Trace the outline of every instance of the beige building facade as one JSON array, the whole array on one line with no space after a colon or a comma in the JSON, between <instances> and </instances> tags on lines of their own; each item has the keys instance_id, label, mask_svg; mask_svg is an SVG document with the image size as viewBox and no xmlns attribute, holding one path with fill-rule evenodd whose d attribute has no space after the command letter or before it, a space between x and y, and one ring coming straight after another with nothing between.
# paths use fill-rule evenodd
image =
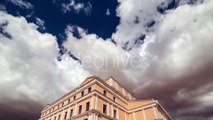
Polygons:
<instances>
[{"instance_id":1,"label":"beige building facade","mask_svg":"<svg viewBox=\"0 0 213 120\"><path fill-rule=\"evenodd\" d=\"M45 106L42 110L40 120L171 120L171 118L161 105L160 105L158 101L153 99L136 99L133 95L114 79L112 77L106 80L101 80L99 77L93 76L87 78L80 86L73 90L54 102Z\"/></svg>"}]
</instances>

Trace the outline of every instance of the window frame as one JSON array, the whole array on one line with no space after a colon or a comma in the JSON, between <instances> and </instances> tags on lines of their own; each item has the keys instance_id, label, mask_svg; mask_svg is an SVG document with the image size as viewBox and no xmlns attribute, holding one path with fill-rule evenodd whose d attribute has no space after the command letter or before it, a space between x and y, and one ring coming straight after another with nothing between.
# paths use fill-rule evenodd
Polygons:
<instances>
[{"instance_id":1,"label":"window frame","mask_svg":"<svg viewBox=\"0 0 213 120\"><path fill-rule=\"evenodd\" d=\"M87 102L86 105L86 111L89 111L90 109L90 102Z\"/></svg>"},{"instance_id":2,"label":"window frame","mask_svg":"<svg viewBox=\"0 0 213 120\"><path fill-rule=\"evenodd\" d=\"M103 107L102 112L105 114L107 114L107 105L103 104Z\"/></svg>"},{"instance_id":3,"label":"window frame","mask_svg":"<svg viewBox=\"0 0 213 120\"><path fill-rule=\"evenodd\" d=\"M105 90L103 90L103 95L106 96L107 95L107 91Z\"/></svg>"},{"instance_id":4,"label":"window frame","mask_svg":"<svg viewBox=\"0 0 213 120\"><path fill-rule=\"evenodd\" d=\"M78 110L78 114L81 114L82 112L82 105L80 105Z\"/></svg>"}]
</instances>

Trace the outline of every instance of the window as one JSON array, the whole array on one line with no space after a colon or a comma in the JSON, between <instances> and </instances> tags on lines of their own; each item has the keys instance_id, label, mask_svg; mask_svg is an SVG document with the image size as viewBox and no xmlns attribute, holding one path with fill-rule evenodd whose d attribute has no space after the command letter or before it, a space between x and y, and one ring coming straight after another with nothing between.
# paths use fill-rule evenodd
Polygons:
<instances>
[{"instance_id":1,"label":"window","mask_svg":"<svg viewBox=\"0 0 213 120\"><path fill-rule=\"evenodd\" d=\"M74 96L73 99L74 101L76 98L76 96Z\"/></svg>"},{"instance_id":2,"label":"window","mask_svg":"<svg viewBox=\"0 0 213 120\"><path fill-rule=\"evenodd\" d=\"M92 92L91 91L91 87L88 88L88 93Z\"/></svg>"},{"instance_id":3,"label":"window","mask_svg":"<svg viewBox=\"0 0 213 120\"><path fill-rule=\"evenodd\" d=\"M56 116L55 115L54 120L56 120Z\"/></svg>"},{"instance_id":4,"label":"window","mask_svg":"<svg viewBox=\"0 0 213 120\"><path fill-rule=\"evenodd\" d=\"M72 102L71 101L71 99L68 99L68 103Z\"/></svg>"},{"instance_id":5,"label":"window","mask_svg":"<svg viewBox=\"0 0 213 120\"><path fill-rule=\"evenodd\" d=\"M116 101L116 97L114 95L113 97L113 101L115 102Z\"/></svg>"},{"instance_id":6,"label":"window","mask_svg":"<svg viewBox=\"0 0 213 120\"><path fill-rule=\"evenodd\" d=\"M104 103L103 106L103 113L107 114L106 113L106 111L107 107Z\"/></svg>"},{"instance_id":7,"label":"window","mask_svg":"<svg viewBox=\"0 0 213 120\"><path fill-rule=\"evenodd\" d=\"M105 89L103 92L104 97L105 95L106 97L106 93L107 93Z\"/></svg>"},{"instance_id":8,"label":"window","mask_svg":"<svg viewBox=\"0 0 213 120\"><path fill-rule=\"evenodd\" d=\"M86 111L89 111L90 107L90 102L87 102L86 105Z\"/></svg>"},{"instance_id":9,"label":"window","mask_svg":"<svg viewBox=\"0 0 213 120\"><path fill-rule=\"evenodd\" d=\"M82 105L80 105L79 108L78 114L81 114L82 109Z\"/></svg>"},{"instance_id":10,"label":"window","mask_svg":"<svg viewBox=\"0 0 213 120\"><path fill-rule=\"evenodd\" d=\"M114 110L113 115L114 118L116 118L117 112L118 111Z\"/></svg>"},{"instance_id":11,"label":"window","mask_svg":"<svg viewBox=\"0 0 213 120\"><path fill-rule=\"evenodd\" d=\"M59 113L58 120L60 120L61 115Z\"/></svg>"},{"instance_id":12,"label":"window","mask_svg":"<svg viewBox=\"0 0 213 120\"><path fill-rule=\"evenodd\" d=\"M81 94L81 96L84 96L84 91L82 91Z\"/></svg>"},{"instance_id":13,"label":"window","mask_svg":"<svg viewBox=\"0 0 213 120\"><path fill-rule=\"evenodd\" d=\"M62 106L64 106L64 102L63 101Z\"/></svg>"},{"instance_id":14,"label":"window","mask_svg":"<svg viewBox=\"0 0 213 120\"><path fill-rule=\"evenodd\" d=\"M67 117L67 112L65 112L64 119L68 118Z\"/></svg>"},{"instance_id":15,"label":"window","mask_svg":"<svg viewBox=\"0 0 213 120\"><path fill-rule=\"evenodd\" d=\"M73 109L71 109L70 112L70 117L74 116L73 115Z\"/></svg>"}]
</instances>

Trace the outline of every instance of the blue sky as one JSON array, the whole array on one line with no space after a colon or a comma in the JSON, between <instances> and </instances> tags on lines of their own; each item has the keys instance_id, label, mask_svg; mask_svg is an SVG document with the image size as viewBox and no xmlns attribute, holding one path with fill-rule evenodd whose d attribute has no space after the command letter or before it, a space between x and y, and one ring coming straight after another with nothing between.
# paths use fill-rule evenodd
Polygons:
<instances>
[{"instance_id":1,"label":"blue sky","mask_svg":"<svg viewBox=\"0 0 213 120\"><path fill-rule=\"evenodd\" d=\"M135 95L138 98L153 98L158 100L166 109L172 117L177 120L212 120L213 102L212 103L213 89L212 75L213 67L213 58L212 54L213 48L213 20L213 4L212 0L1 0L0 3L0 108L0 119L9 120L35 120L39 118L41 108L46 104L50 103L71 90L75 88L87 77L95 74L104 80L112 76Z\"/></svg>"},{"instance_id":2,"label":"blue sky","mask_svg":"<svg viewBox=\"0 0 213 120\"><path fill-rule=\"evenodd\" d=\"M29 9L23 8L13 4L13 3L6 0L0 3L7 5L7 12L13 15L30 16L26 18L29 22L36 22L37 17L45 22L44 23L46 29L40 32L47 32L56 35L59 41L64 40L59 36L64 34L64 31L67 25L79 26L86 29L89 33L94 33L103 38L110 38L113 32L115 32L116 27L119 23L119 18L116 14L116 8L118 4L118 2L114 0L90 0L92 1L80 0L76 1L77 3L86 4L90 3L92 7L87 10L91 13L90 14L86 14L84 10L80 10L79 12L76 12L76 10L72 9L70 11L64 12L62 6L62 4L69 4L69 1L58 0L52 1L50 0L46 1L40 0L36 0L28 1L33 5L33 9ZM107 10L109 10L110 15L106 14Z\"/></svg>"}]
</instances>

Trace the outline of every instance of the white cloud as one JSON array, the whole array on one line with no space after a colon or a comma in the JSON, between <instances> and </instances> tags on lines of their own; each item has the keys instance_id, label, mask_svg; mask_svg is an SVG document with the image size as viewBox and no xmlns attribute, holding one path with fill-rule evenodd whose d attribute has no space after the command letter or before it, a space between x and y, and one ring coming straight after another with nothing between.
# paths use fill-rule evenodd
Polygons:
<instances>
[{"instance_id":1,"label":"white cloud","mask_svg":"<svg viewBox=\"0 0 213 120\"><path fill-rule=\"evenodd\" d=\"M113 75L117 73L116 71L120 68L125 68L129 58L127 52L113 44L110 40L110 39L105 40L101 38L94 34L87 34L86 31L79 27L78 27L76 32L79 32L81 38L79 40L77 37L73 36L73 27L68 26L67 31L66 29L67 37L68 35L67 40L63 45L70 51L78 58L79 58L84 66L84 68L88 70L93 74L106 78L109 77L110 74Z\"/></svg>"},{"instance_id":2,"label":"white cloud","mask_svg":"<svg viewBox=\"0 0 213 120\"><path fill-rule=\"evenodd\" d=\"M112 35L112 37L119 45L124 46L122 47L127 46L127 48L130 48L135 47L136 42L140 41L141 37L155 30L155 26L159 24L162 20L164 16L158 10L158 8L163 9L165 9L172 0L138 0L118 0L119 4L120 3L117 9L117 14L120 18L120 24L116 27L117 31ZM203 0L175 0L176 4L176 6L181 5L187 4L189 3L198 4L202 3Z\"/></svg>"},{"instance_id":3,"label":"white cloud","mask_svg":"<svg viewBox=\"0 0 213 120\"><path fill-rule=\"evenodd\" d=\"M202 95L209 95L213 90L213 83L212 81L213 75L209 72L213 70L213 55L211 54L213 43L212 39L213 25L212 19L213 14L209 11L213 11L213 1L207 0L203 4L191 5L183 5L174 10L168 11L153 31L147 35L144 43L141 47L140 54L143 59L146 59L147 63L142 63L143 65L148 67L141 72L140 78L143 78L143 80L138 80L138 84L134 86L136 86L135 93L141 96L153 96L161 100L166 103L168 107L174 112L175 117L179 118L185 116L186 118L190 116L190 117L195 118L197 114L196 113L202 111L204 112L197 117L203 117L203 119L207 119L205 114L207 114L207 111L203 111L206 108L202 104L198 99L202 98ZM212 107L213 105L209 103L207 97L205 102L208 102L208 107ZM196 111L193 110L194 107L196 107ZM176 111L185 111L180 113ZM187 111L184 109L191 109L192 109ZM159 94L164 93L164 96ZM172 101L172 104L167 103ZM180 114L177 116L175 115Z\"/></svg>"},{"instance_id":4,"label":"white cloud","mask_svg":"<svg viewBox=\"0 0 213 120\"><path fill-rule=\"evenodd\" d=\"M44 20L40 19L41 18L36 17L36 24L38 25L40 29L45 30L47 28L43 25L45 24Z\"/></svg>"},{"instance_id":5,"label":"white cloud","mask_svg":"<svg viewBox=\"0 0 213 120\"><path fill-rule=\"evenodd\" d=\"M118 44L113 44L110 39L104 39L94 34L89 34L83 29L77 26L77 31L70 26L66 29L67 41L63 43L64 47L80 60L82 64L69 57L67 53L62 56L62 61L56 61L58 54L56 38L50 34L42 34L37 31L38 26L32 23L28 23L23 17L14 17L5 13L1 12L0 23L4 31L0 35L1 40L0 43L0 72L1 86L0 91L7 90L7 92L0 92L1 96L0 102L6 96L15 99L20 99L24 96L34 100L38 100L50 98L57 96L63 92L80 84L84 77L91 74L100 76L101 78L114 77L139 97L150 97L160 100L172 114L177 119L210 119L211 115L205 109L213 106L210 101L213 89L212 77L213 63L212 47L213 43L212 39L213 25L212 18L213 20L213 2L209 0L191 5L184 5L189 2L182 0L177 8L166 12L162 15L156 10L160 5L163 9L170 1L162 0L157 1L155 0L147 1L143 0L139 1L133 0L120 0L120 5L116 11L121 20L116 32L112 37ZM130 47L134 46L135 40L139 38L141 34L145 34L146 38L141 46L128 51L121 49L128 41ZM67 8L67 11L74 10L82 10L84 5L77 3L71 1ZM151 20L156 22L154 27L147 27ZM77 39L72 32L78 32L80 35ZM74 85L68 84L70 81ZM33 99L32 95L37 97ZM53 88L56 91L52 92ZM9 92L8 88L11 88Z\"/></svg>"},{"instance_id":6,"label":"white cloud","mask_svg":"<svg viewBox=\"0 0 213 120\"><path fill-rule=\"evenodd\" d=\"M163 8L171 1L169 0L138 0L118 0L119 4L120 3L117 9L117 16L121 17L120 18L120 24L116 27L117 31L113 34L112 38L120 45L123 46L128 43L128 47L130 47L134 46L134 44L135 40L140 39L141 36L145 34L147 34L148 31L153 30L149 27L147 27L148 24L152 24L152 22L156 22L161 21L162 17L160 13L158 12L157 7L161 7Z\"/></svg>"},{"instance_id":7,"label":"white cloud","mask_svg":"<svg viewBox=\"0 0 213 120\"><path fill-rule=\"evenodd\" d=\"M26 1L22 0L6 0L14 4L15 5L20 7L24 9L32 9L33 7L34 6L30 3Z\"/></svg>"},{"instance_id":8,"label":"white cloud","mask_svg":"<svg viewBox=\"0 0 213 120\"><path fill-rule=\"evenodd\" d=\"M76 3L76 1L74 0L70 0L68 4L62 3L62 9L64 13L72 11L77 12L75 13L79 14L79 12L83 11L86 15L90 15L92 10L92 6L90 2L84 3Z\"/></svg>"},{"instance_id":9,"label":"white cloud","mask_svg":"<svg viewBox=\"0 0 213 120\"><path fill-rule=\"evenodd\" d=\"M110 11L111 10L107 9L106 14L108 17L110 15Z\"/></svg>"},{"instance_id":10,"label":"white cloud","mask_svg":"<svg viewBox=\"0 0 213 120\"><path fill-rule=\"evenodd\" d=\"M13 108L10 104L6 104L8 100L17 102L22 101L35 101L44 104L54 100L60 96L74 88L82 82L89 74L89 73L82 69L82 66L74 60L70 58L68 58L66 54L62 56L62 60L57 62L58 52L58 45L56 41L56 37L50 34L46 33L41 33L37 30L38 26L33 23L28 23L24 17L15 17L7 13L0 11L0 27L2 31L0 33L0 84L0 104L7 105L8 108ZM28 107L21 105L24 107Z\"/></svg>"},{"instance_id":11,"label":"white cloud","mask_svg":"<svg viewBox=\"0 0 213 120\"><path fill-rule=\"evenodd\" d=\"M144 9L138 2L125 0L127 1L122 1L118 9L121 20L117 30L113 37L118 43L118 45L111 44L110 39L105 40L94 34L87 34L82 28L78 28L80 35L80 39L73 36L72 32L74 31L69 26L67 31L68 41L64 43L64 46L82 61L84 68L94 74L104 78L108 77L112 75L114 77L129 89L134 91L135 94L139 97L149 97L157 99L161 101L169 111L175 119L193 119L197 118L202 119L210 119L208 112L205 110L206 106L203 102L208 103L208 108L213 106L209 101L212 97L206 97L212 94L213 88L212 80L213 76L211 72L213 69L213 56L211 53L213 50L213 43L212 39L213 25L212 19L213 3L211 0L207 0L202 3L198 2L192 5L181 5L175 9L168 11L163 15L156 11L156 6L163 5L160 3L168 4L167 1L149 1L148 3L144 3L145 7ZM135 48L127 52L119 48L126 42L130 42L130 44L134 44L134 40L143 32L147 33L143 44L141 47ZM138 20L144 20L146 23L151 20L157 21L155 27L151 28L145 28L143 21L133 25L134 16L139 16ZM97 58L99 58L106 61L107 66L95 66L94 63L98 63ZM137 59L140 66L136 68L129 62L133 58ZM117 61L118 67L113 67L113 61ZM122 67L122 62L127 63ZM138 12L143 8L143 12ZM93 58L92 60L88 60L88 58ZM180 111L185 111L184 113Z\"/></svg>"}]
</instances>

